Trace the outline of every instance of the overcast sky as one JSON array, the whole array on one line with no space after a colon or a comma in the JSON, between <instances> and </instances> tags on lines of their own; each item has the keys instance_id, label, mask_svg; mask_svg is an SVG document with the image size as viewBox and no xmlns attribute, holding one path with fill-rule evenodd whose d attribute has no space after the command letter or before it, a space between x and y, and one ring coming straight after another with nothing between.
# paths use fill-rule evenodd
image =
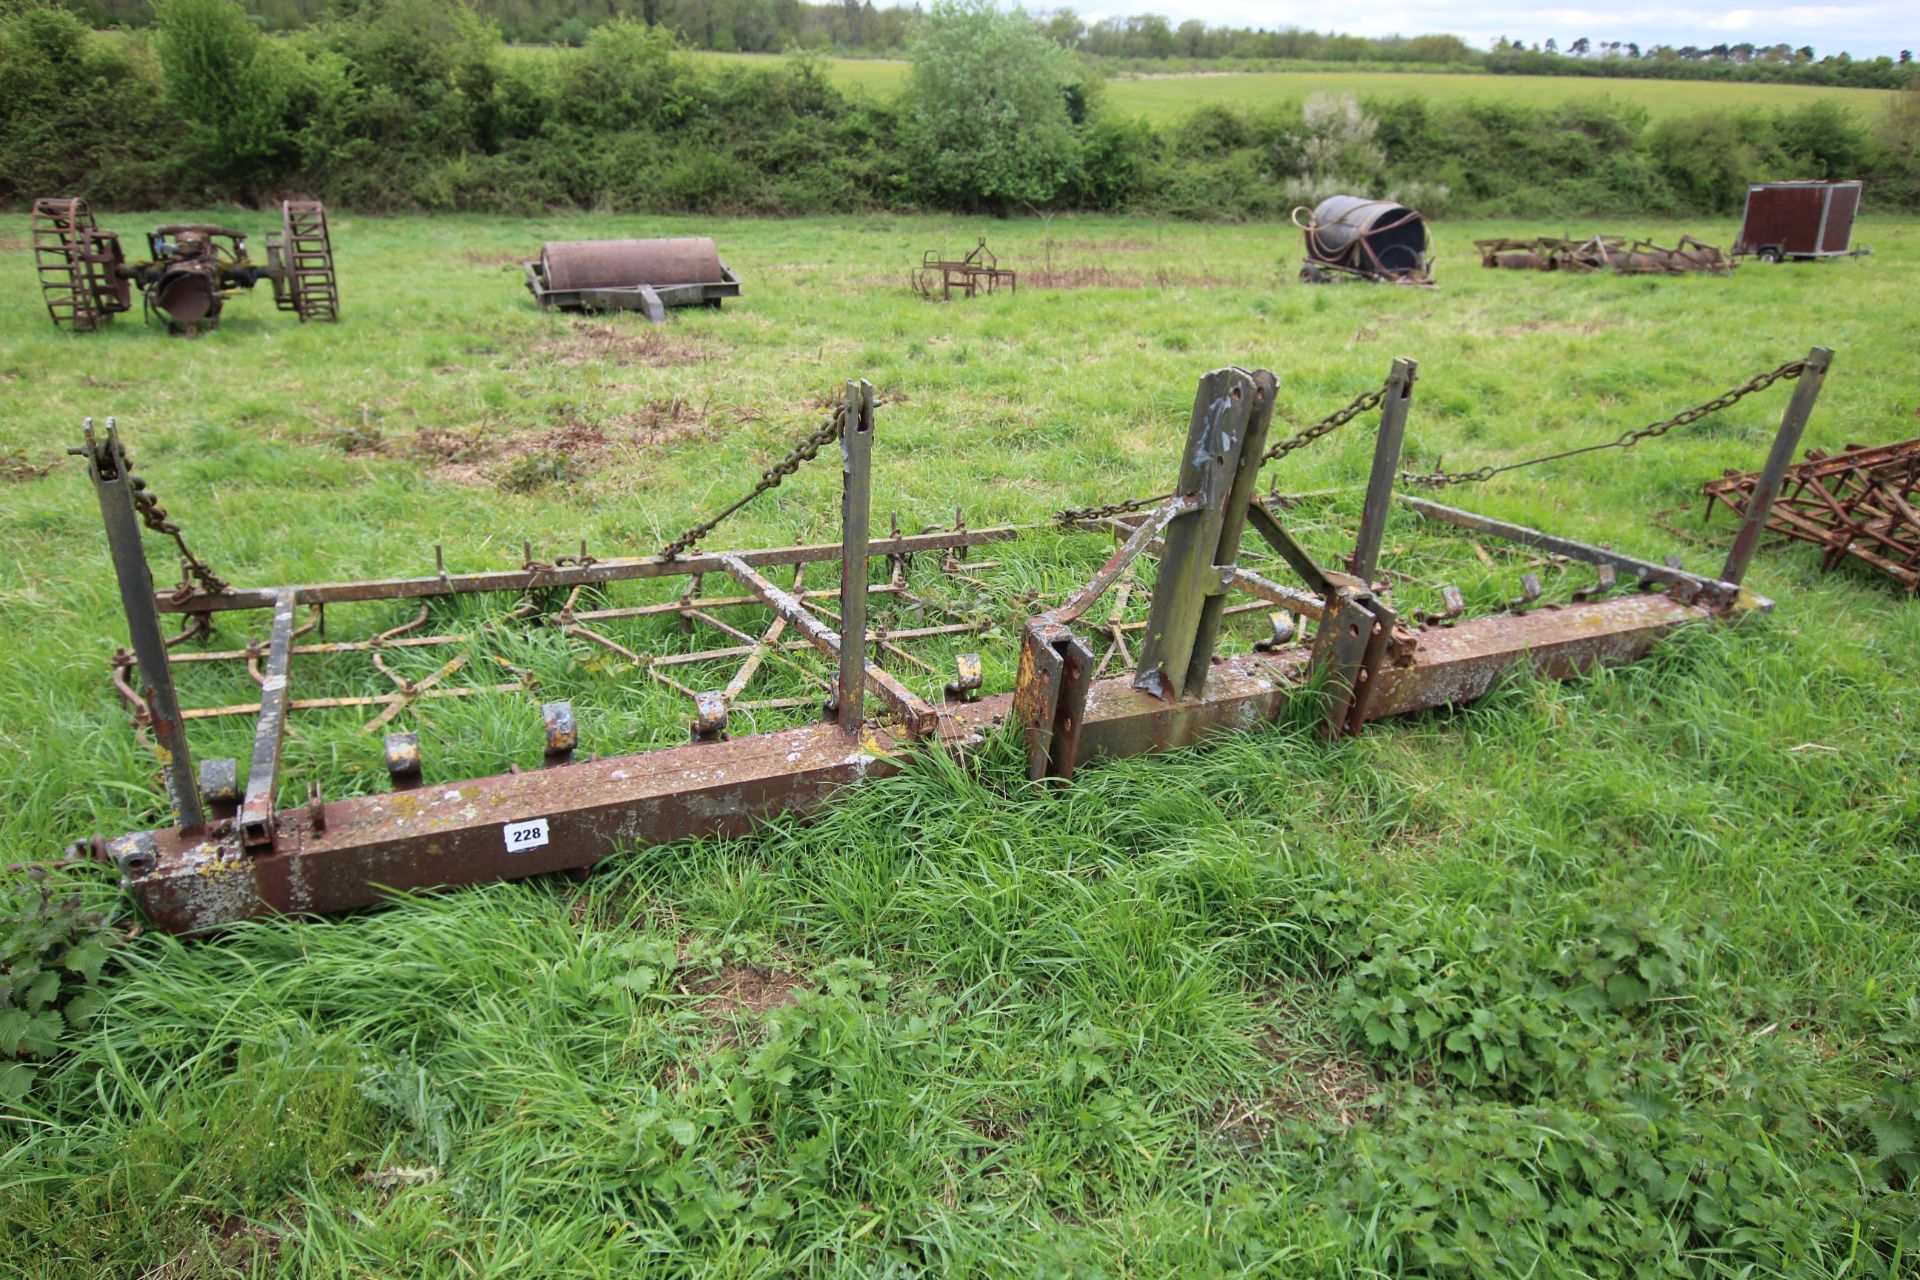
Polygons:
<instances>
[{"instance_id":1,"label":"overcast sky","mask_svg":"<svg viewBox=\"0 0 1920 1280\"><path fill-rule=\"evenodd\" d=\"M1149 0L1127 6L1103 0L1077 5L1066 2L1090 20L1103 16L1156 11L1178 21L1196 17L1211 24L1275 29L1289 26L1369 35L1453 33L1483 48L1502 35L1531 44L1553 36L1563 47L1573 39L1706 46L1721 43L1812 45L1821 56L1844 51L1856 57L1891 56L1920 44L1920 3L1807 4L1735 8L1694 4L1659 5L1629 0L1625 7L1529 7L1483 0L1393 0L1363 5L1277 3L1248 0ZM1027 0L1033 12L1061 6L1044 0Z\"/></svg>"}]
</instances>

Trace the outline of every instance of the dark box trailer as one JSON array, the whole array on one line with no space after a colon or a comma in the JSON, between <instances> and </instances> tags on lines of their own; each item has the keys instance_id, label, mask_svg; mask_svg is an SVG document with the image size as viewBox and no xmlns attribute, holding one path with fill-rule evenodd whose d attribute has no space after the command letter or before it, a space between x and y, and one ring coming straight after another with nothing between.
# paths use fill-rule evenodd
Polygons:
<instances>
[{"instance_id":1,"label":"dark box trailer","mask_svg":"<svg viewBox=\"0 0 1920 1280\"><path fill-rule=\"evenodd\" d=\"M1742 226L1732 250L1735 256L1753 255L1763 261L1776 262L1789 259L1813 259L1870 253L1871 249L1852 250L1850 242L1863 185L1860 181L1755 183L1749 187Z\"/></svg>"}]
</instances>

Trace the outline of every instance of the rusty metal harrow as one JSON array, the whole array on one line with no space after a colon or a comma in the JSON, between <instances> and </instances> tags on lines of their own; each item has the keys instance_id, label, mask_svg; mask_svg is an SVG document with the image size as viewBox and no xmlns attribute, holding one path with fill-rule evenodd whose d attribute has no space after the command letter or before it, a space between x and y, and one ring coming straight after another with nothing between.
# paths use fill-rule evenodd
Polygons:
<instances>
[{"instance_id":1,"label":"rusty metal harrow","mask_svg":"<svg viewBox=\"0 0 1920 1280\"><path fill-rule=\"evenodd\" d=\"M432 575L259 588L232 587L197 560L130 466L115 424L80 447L101 507L132 644L112 661L114 682L153 741L174 815L167 827L87 842L73 852L112 861L151 923L190 934L273 913L326 913L374 904L390 894L586 869L624 846L739 834L771 816L817 809L843 787L900 770L915 751L973 752L1002 730L1019 734L1033 780L1064 780L1092 761L1193 744L1216 732L1271 723L1310 690L1328 736L1355 733L1374 720L1472 701L1515 670L1557 678L1639 658L1674 628L1772 607L1739 585L1781 468L1761 478L1727 566L1716 579L1418 499L1401 500L1426 520L1592 567L1593 579L1565 604L1543 604L1532 582L1502 613L1466 619L1459 591L1442 586L1437 611L1404 613L1378 567L1418 370L1396 359L1384 385L1269 449L1275 375L1224 367L1202 377L1172 491L1161 498L1064 513L1051 525L1109 533L1120 545L1088 582L1050 609L989 579L996 562L968 556L1036 528L950 526L872 536L869 518L875 399L868 383L848 382L843 406L748 494L762 494L828 442L837 442L843 480L839 542L723 552L695 548L738 503L653 556L598 558L587 551L504 570L451 574L437 547ZM542 767L428 786L417 734L387 734L388 792L278 806L281 749L292 712L367 707L374 732L440 698L497 695L536 703L533 679L455 686L475 631L428 634L432 602L490 593L524 599L505 618L611 654L622 670L691 702L685 744L593 758L594 732L563 698L541 703ZM1286 503L1256 496L1262 466L1377 408L1380 416L1358 532L1339 568L1324 566L1297 540ZM349 698L293 697L297 658L363 654L393 689ZM183 708L174 682L177 668L245 663L259 694L250 702ZM238 760L206 759L196 771L185 728L191 720L238 715L255 717L244 787ZM418 616L361 641L314 639L330 607L418 601ZM156 592L141 541L142 523L172 536L187 568L178 587ZM985 662L972 646L993 639L983 595L1021 613L1017 662ZM267 638L238 649L194 650L225 614L268 614ZM1783 420L1776 448L1795 448L1826 364L1818 348ZM671 621L699 648L646 653L615 631ZM663 579L682 584L669 598L619 604L612 588ZM1266 614L1252 646L1222 645L1233 618ZM754 682L773 670L803 696L752 698ZM416 679L403 657L453 655ZM761 714L792 722L762 731L734 731ZM989 688L988 672L1012 671L1011 688ZM186 620L169 638L164 615Z\"/></svg>"},{"instance_id":2,"label":"rusty metal harrow","mask_svg":"<svg viewBox=\"0 0 1920 1280\"><path fill-rule=\"evenodd\" d=\"M1011 292L1017 292L1017 274L1013 269L998 268L997 257L988 249L983 236L975 248L959 260L944 259L938 250L927 250L919 267L914 270L910 278L914 292L924 298L950 300L957 294L964 297L996 293L1002 284Z\"/></svg>"},{"instance_id":3,"label":"rusty metal harrow","mask_svg":"<svg viewBox=\"0 0 1920 1280\"><path fill-rule=\"evenodd\" d=\"M1770 484L1766 472L1732 473L1705 485L1708 518L1719 503L1751 523L1751 512L1760 509L1767 529L1823 548L1822 569L1829 571L1850 557L1895 577L1911 593L1920 593L1920 439L1879 446L1849 445L1835 455L1810 450L1806 461L1786 467L1777 484ZM1771 491L1777 493L1768 510L1763 499Z\"/></svg>"},{"instance_id":4,"label":"rusty metal harrow","mask_svg":"<svg viewBox=\"0 0 1920 1280\"><path fill-rule=\"evenodd\" d=\"M1707 274L1730 275L1734 264L1721 249L1685 234L1671 249L1643 239L1630 242L1624 236L1601 234L1584 240L1544 237L1529 239L1495 238L1474 241L1485 268L1576 272L1611 270L1618 274Z\"/></svg>"}]
</instances>

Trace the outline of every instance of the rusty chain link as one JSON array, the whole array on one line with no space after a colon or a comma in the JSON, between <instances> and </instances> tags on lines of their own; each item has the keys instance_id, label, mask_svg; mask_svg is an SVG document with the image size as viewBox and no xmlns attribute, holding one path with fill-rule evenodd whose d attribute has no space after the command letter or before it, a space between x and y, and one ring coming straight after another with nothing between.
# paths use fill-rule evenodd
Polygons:
<instances>
[{"instance_id":1,"label":"rusty chain link","mask_svg":"<svg viewBox=\"0 0 1920 1280\"><path fill-rule=\"evenodd\" d=\"M1428 473L1400 472L1400 482L1435 489L1457 484L1482 482L1500 473L1597 451L1632 448L1644 440L1657 438L1677 427L1688 425L1727 408L1781 380L1791 381L1800 377L1805 368L1805 360L1794 360L1752 378L1747 382L1712 399L1684 410L1670 417L1627 432L1613 440L1562 451L1499 466L1488 465L1471 471L1449 472L1438 469Z\"/></svg>"},{"instance_id":2,"label":"rusty chain link","mask_svg":"<svg viewBox=\"0 0 1920 1280\"><path fill-rule=\"evenodd\" d=\"M1387 390L1384 384L1356 397L1345 406L1269 449L1261 460L1263 466L1315 442L1364 413L1376 407L1384 400ZM1156 506L1175 495L1168 493L1155 496L1080 508L1065 509L1057 513L1054 520L1062 525L1103 519L1115 515L1132 513Z\"/></svg>"},{"instance_id":3,"label":"rusty chain link","mask_svg":"<svg viewBox=\"0 0 1920 1280\"><path fill-rule=\"evenodd\" d=\"M1055 513L1056 523L1067 524L1105 519L1110 516L1136 512L1156 506L1174 496L1170 493L1160 495L1079 508L1066 509Z\"/></svg>"},{"instance_id":4,"label":"rusty chain link","mask_svg":"<svg viewBox=\"0 0 1920 1280\"><path fill-rule=\"evenodd\" d=\"M191 583L197 582L201 589L211 594L225 593L230 585L193 553L186 542L180 525L170 520L166 510L148 489L144 480L136 474L128 473L129 484L136 509L147 528L169 538L175 543L181 558L182 580L178 594L191 594Z\"/></svg>"},{"instance_id":5,"label":"rusty chain link","mask_svg":"<svg viewBox=\"0 0 1920 1280\"><path fill-rule=\"evenodd\" d=\"M779 486L785 478L793 474L805 463L815 458L822 447L839 439L844 429L846 410L842 407L824 424L797 442L781 460L765 472L748 493L706 520L693 526L662 548L660 558L670 561L691 548L722 522L763 494Z\"/></svg>"},{"instance_id":6,"label":"rusty chain link","mask_svg":"<svg viewBox=\"0 0 1920 1280\"><path fill-rule=\"evenodd\" d=\"M1388 388L1384 385L1356 396L1350 403L1269 449L1262 459L1262 465L1279 460L1292 452L1315 442L1364 413L1379 406L1385 398Z\"/></svg>"}]
</instances>

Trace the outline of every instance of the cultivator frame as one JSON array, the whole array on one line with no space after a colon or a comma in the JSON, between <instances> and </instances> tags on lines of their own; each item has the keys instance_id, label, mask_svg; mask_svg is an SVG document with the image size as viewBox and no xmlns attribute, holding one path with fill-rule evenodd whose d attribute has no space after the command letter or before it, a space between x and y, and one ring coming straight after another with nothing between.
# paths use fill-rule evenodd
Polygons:
<instances>
[{"instance_id":1,"label":"cultivator frame","mask_svg":"<svg viewBox=\"0 0 1920 1280\"><path fill-rule=\"evenodd\" d=\"M132 640L132 657L115 659L123 696L137 697L166 774L175 823L75 849L115 863L150 922L172 933L196 933L275 913L322 913L365 907L396 893L587 869L623 845L741 834L768 817L817 809L843 787L899 770L914 750L972 751L1002 729L1022 734L1031 779L1064 781L1089 762L1193 744L1216 732L1273 723L1304 689L1318 691L1325 735L1353 734L1373 720L1473 701L1516 670L1557 678L1639 658L1675 627L1772 608L1739 585L1766 504L1751 507L1727 569L1716 579L1422 500L1402 499L1424 517L1594 567L1594 580L1566 605L1543 605L1531 580L1506 613L1464 620L1458 591L1443 587L1441 612L1403 617L1376 573L1418 370L1398 359L1383 387L1271 450L1265 447L1278 383L1272 373L1220 368L1201 379L1171 495L1060 514L1058 522L1119 537L1119 549L1082 589L1024 623L1014 688L986 694L978 655L962 654L938 703L916 694L883 660L908 655L869 623L869 603L906 593L905 559L935 553L945 573L969 578L968 549L1018 537L1021 527L949 528L869 536L873 388L851 381L836 417L760 480L757 497L833 439L842 463L841 539L835 543L718 553L692 549L727 512L692 530L657 556L598 559L585 553L496 572L448 574L437 547L433 576L248 589L227 585L184 551L190 571L178 587L156 593L139 538L153 508L112 423L80 448L99 499ZM590 737L563 700L540 707L546 747L540 769L425 787L417 737L397 733L386 740L393 792L274 809L295 657L355 647L296 643L330 603L561 591L569 595L548 621L650 669L660 664L593 633L586 622L652 610L727 633L742 664L723 690L679 689L695 702L689 744L598 759L575 754ZM1377 405L1381 415L1355 547L1339 569L1320 565L1288 531L1284 504L1255 496L1260 467ZM196 775L172 678L175 662L246 659L261 687L257 718L245 790L235 761L208 760ZM779 660L788 634L834 663L817 723L732 737L726 724L759 663ZM224 654L169 653L225 612L271 611L268 641ZM624 611L577 610L581 588L658 576L688 580L678 600ZM1144 556L1160 562L1145 622L1126 624L1118 602L1101 622L1084 622L1104 597L1123 601ZM1252 609L1272 613L1272 636L1243 655L1217 653L1224 619ZM1820 382L1802 378L1775 448L1795 448ZM1292 587L1241 562L1249 532L1301 580ZM765 605L776 621L758 636L715 620L718 608ZM448 643L399 628L361 645L377 659L386 647ZM837 591L806 591L800 577L808 565L839 563ZM424 681L383 701L389 711L432 692ZM703 577L728 575L739 595L704 595ZM188 626L169 640L161 619L182 614ZM892 566L882 582L869 581L873 559ZM769 571L792 568L792 586L776 585ZM1311 643L1296 643L1307 619L1318 623ZM1106 653L1097 663L1088 639L1105 637ZM1625 574L1643 590L1614 595ZM949 635L976 623L935 623Z\"/></svg>"},{"instance_id":2,"label":"cultivator frame","mask_svg":"<svg viewBox=\"0 0 1920 1280\"><path fill-rule=\"evenodd\" d=\"M921 264L910 277L914 292L922 298L951 300L956 293L969 298L982 294L994 294L1003 283L1010 293L1017 293L1017 271L997 267L997 258L987 247L985 239L981 236L976 247L959 260L944 259L938 250L925 250Z\"/></svg>"}]
</instances>

